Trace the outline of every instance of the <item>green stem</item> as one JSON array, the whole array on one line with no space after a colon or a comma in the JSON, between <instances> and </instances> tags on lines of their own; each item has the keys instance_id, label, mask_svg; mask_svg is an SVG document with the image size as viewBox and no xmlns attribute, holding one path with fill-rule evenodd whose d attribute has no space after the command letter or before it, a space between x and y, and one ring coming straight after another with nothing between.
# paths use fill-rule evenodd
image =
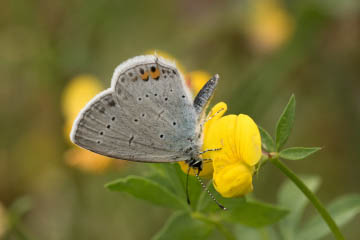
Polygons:
<instances>
[{"instance_id":1,"label":"green stem","mask_svg":"<svg viewBox=\"0 0 360 240\"><path fill-rule=\"evenodd\" d=\"M269 160L285 174L304 194L312 203L324 220L334 235L337 240L344 240L344 237L340 231L337 225L326 209L324 207L317 197L310 190L303 182L302 180L297 177L295 173L291 170L281 161L280 161L278 157L274 157L276 158L270 158Z\"/></svg>"},{"instance_id":2,"label":"green stem","mask_svg":"<svg viewBox=\"0 0 360 240\"><path fill-rule=\"evenodd\" d=\"M233 233L226 229L221 222L220 222L209 217L205 216L199 212L193 212L192 215L195 218L204 222L214 225L219 231L220 232L224 235L227 240L236 240L236 238L233 234Z\"/></svg>"}]
</instances>

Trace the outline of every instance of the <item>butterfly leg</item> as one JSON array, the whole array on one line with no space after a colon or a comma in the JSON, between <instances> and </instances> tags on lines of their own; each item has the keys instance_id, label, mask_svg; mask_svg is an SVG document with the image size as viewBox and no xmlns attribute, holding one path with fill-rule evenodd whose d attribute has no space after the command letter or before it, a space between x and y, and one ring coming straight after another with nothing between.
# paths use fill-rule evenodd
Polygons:
<instances>
[{"instance_id":1,"label":"butterfly leg","mask_svg":"<svg viewBox=\"0 0 360 240\"><path fill-rule=\"evenodd\" d=\"M200 133L201 133L202 133L203 129L204 126L206 122L210 120L214 117L220 113L224 110L226 109L222 108L220 109L216 112L200 123ZM201 134L200 134L199 138L201 137Z\"/></svg>"},{"instance_id":2,"label":"butterfly leg","mask_svg":"<svg viewBox=\"0 0 360 240\"><path fill-rule=\"evenodd\" d=\"M209 158L207 159L202 159L203 162L209 162L213 160Z\"/></svg>"},{"instance_id":3,"label":"butterfly leg","mask_svg":"<svg viewBox=\"0 0 360 240\"><path fill-rule=\"evenodd\" d=\"M203 154L210 151L218 151L222 149L223 148L216 148L214 149L208 149L204 151L200 152L199 153L199 154Z\"/></svg>"}]
</instances>

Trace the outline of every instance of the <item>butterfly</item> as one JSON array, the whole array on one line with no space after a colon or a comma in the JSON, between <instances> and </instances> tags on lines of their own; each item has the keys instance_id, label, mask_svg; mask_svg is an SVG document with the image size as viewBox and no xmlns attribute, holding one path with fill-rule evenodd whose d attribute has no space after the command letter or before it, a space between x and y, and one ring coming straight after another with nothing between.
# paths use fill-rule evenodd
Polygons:
<instances>
[{"instance_id":1,"label":"butterfly","mask_svg":"<svg viewBox=\"0 0 360 240\"><path fill-rule=\"evenodd\" d=\"M201 149L203 140L202 131L206 107L214 93L219 78L217 74L207 82L194 99L185 83L184 78L174 63L159 56L151 55L133 57L119 65L115 70L111 82L111 87L95 96L81 111L74 123L71 133L71 141L79 146L99 154L111 157L130 161L158 163L184 161L191 167L201 171L203 160L199 155L203 153Z\"/></svg>"}]
</instances>

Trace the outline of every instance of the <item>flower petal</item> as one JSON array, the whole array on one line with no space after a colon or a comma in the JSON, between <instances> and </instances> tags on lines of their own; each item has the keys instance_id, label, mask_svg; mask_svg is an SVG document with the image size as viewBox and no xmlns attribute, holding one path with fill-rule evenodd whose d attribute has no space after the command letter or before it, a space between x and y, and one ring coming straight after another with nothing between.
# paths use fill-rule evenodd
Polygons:
<instances>
[{"instance_id":1,"label":"flower petal","mask_svg":"<svg viewBox=\"0 0 360 240\"><path fill-rule=\"evenodd\" d=\"M236 123L237 115L227 115L227 116L220 118L209 125L204 139L203 150L215 149L220 148L221 150L214 151L210 151L204 154L203 153L203 158L208 158L214 161L214 169L216 164L221 164L216 167L224 166L228 164L232 164L240 161L239 157L237 156L235 140L235 134ZM216 163L215 164L215 160L221 159L221 161Z\"/></svg>"},{"instance_id":2,"label":"flower petal","mask_svg":"<svg viewBox=\"0 0 360 240\"><path fill-rule=\"evenodd\" d=\"M228 165L224 168L219 171L214 171L214 177L213 181L215 189L224 197L229 198L242 196L252 191L253 190L252 179L252 170L244 164L231 164L233 165Z\"/></svg>"},{"instance_id":3,"label":"flower petal","mask_svg":"<svg viewBox=\"0 0 360 240\"><path fill-rule=\"evenodd\" d=\"M187 84L191 89L195 96L198 92L199 92L206 83L211 79L211 75L208 73L204 71L193 71L191 72L186 74L185 79L186 77Z\"/></svg>"},{"instance_id":4,"label":"flower petal","mask_svg":"<svg viewBox=\"0 0 360 240\"><path fill-rule=\"evenodd\" d=\"M65 159L66 163L72 166L76 167L80 169L88 172L99 173L103 172L111 165L112 161L112 159L92 152L81 148L75 147L70 149L65 153ZM124 161L119 160L123 163Z\"/></svg>"},{"instance_id":5,"label":"flower petal","mask_svg":"<svg viewBox=\"0 0 360 240\"><path fill-rule=\"evenodd\" d=\"M254 171L254 165L260 160L261 154L261 140L258 128L254 121L248 116L243 114L237 115L229 115L222 117L224 111L215 116L214 114L224 107L226 110L226 104L220 103L214 107L208 117L213 116L205 125L203 150L221 148L221 150L207 152L203 154L203 158L208 158L213 160L214 173L213 176L215 189L224 197L235 197L244 195L252 191L252 175Z\"/></svg>"},{"instance_id":6,"label":"flower petal","mask_svg":"<svg viewBox=\"0 0 360 240\"><path fill-rule=\"evenodd\" d=\"M259 130L255 122L247 115L241 114L237 116L236 131L234 134L236 139L235 141L237 146L237 155L245 162L249 165L253 166L258 163L261 157L262 152L261 151L261 139Z\"/></svg>"},{"instance_id":7,"label":"flower petal","mask_svg":"<svg viewBox=\"0 0 360 240\"><path fill-rule=\"evenodd\" d=\"M80 75L73 78L63 91L62 98L62 108L64 115L67 119L74 120L80 111L87 103L89 101L97 94L103 89L100 82L94 77L90 75Z\"/></svg>"}]
</instances>

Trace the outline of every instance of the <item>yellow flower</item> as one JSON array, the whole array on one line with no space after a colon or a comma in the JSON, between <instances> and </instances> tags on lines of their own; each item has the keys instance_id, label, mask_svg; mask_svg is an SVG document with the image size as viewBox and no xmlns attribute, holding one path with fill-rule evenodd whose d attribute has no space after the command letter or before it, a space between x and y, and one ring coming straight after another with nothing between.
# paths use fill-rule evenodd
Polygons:
<instances>
[{"instance_id":1,"label":"yellow flower","mask_svg":"<svg viewBox=\"0 0 360 240\"><path fill-rule=\"evenodd\" d=\"M92 152L87 150L76 147L74 147L70 149L65 153L65 160L68 165L81 169L85 171L96 173L100 173L106 170L112 163L112 159ZM121 165L125 163L126 162L121 160L117 160L115 161Z\"/></svg>"},{"instance_id":2,"label":"yellow flower","mask_svg":"<svg viewBox=\"0 0 360 240\"><path fill-rule=\"evenodd\" d=\"M203 164L203 169L200 173L199 176L209 178L211 178L211 176L213 173L213 165L212 161L204 161ZM178 162L183 172L186 173L188 172L189 165L187 163L183 162ZM194 171L190 169L189 175L195 176L195 172Z\"/></svg>"},{"instance_id":3,"label":"yellow flower","mask_svg":"<svg viewBox=\"0 0 360 240\"><path fill-rule=\"evenodd\" d=\"M251 2L251 9L249 13L249 18L248 33L254 44L257 49L266 52L276 49L288 40L292 34L294 25L293 19L284 8L279 0L256 0Z\"/></svg>"},{"instance_id":4,"label":"yellow flower","mask_svg":"<svg viewBox=\"0 0 360 240\"><path fill-rule=\"evenodd\" d=\"M69 136L73 123L81 109L97 94L103 89L99 81L94 77L90 75L79 75L71 80L69 84L65 88L62 95L62 108L65 118L65 125L64 134L66 139L69 140Z\"/></svg>"},{"instance_id":5,"label":"yellow flower","mask_svg":"<svg viewBox=\"0 0 360 240\"><path fill-rule=\"evenodd\" d=\"M94 77L90 75L79 75L71 80L64 90L62 98L62 108L65 119L64 136L69 142L69 135L73 124L78 114L85 105L97 94L103 90L100 82ZM113 159L94 153L79 147L72 144L72 148L65 153L65 160L67 164L81 169L86 171L98 173L103 171L109 167L113 161ZM116 160L117 163L122 162L121 160Z\"/></svg>"},{"instance_id":6,"label":"yellow flower","mask_svg":"<svg viewBox=\"0 0 360 240\"><path fill-rule=\"evenodd\" d=\"M213 183L216 190L224 197L237 197L247 194L253 190L252 181L252 176L255 169L255 165L259 162L261 155L261 140L258 128L254 121L248 116L243 114L235 115L229 115L222 117L227 109L226 103L220 102L212 108L208 116L213 117L205 124L203 150L209 149L222 148L218 151L210 151L203 154L203 158L212 159L214 171L213 176Z\"/></svg>"},{"instance_id":7,"label":"yellow flower","mask_svg":"<svg viewBox=\"0 0 360 240\"><path fill-rule=\"evenodd\" d=\"M197 70L199 71L193 71L189 73L186 74L185 77L187 85L189 86L192 91L194 95L196 95L206 83L206 82L210 80L211 76L210 74L204 71Z\"/></svg>"}]
</instances>

